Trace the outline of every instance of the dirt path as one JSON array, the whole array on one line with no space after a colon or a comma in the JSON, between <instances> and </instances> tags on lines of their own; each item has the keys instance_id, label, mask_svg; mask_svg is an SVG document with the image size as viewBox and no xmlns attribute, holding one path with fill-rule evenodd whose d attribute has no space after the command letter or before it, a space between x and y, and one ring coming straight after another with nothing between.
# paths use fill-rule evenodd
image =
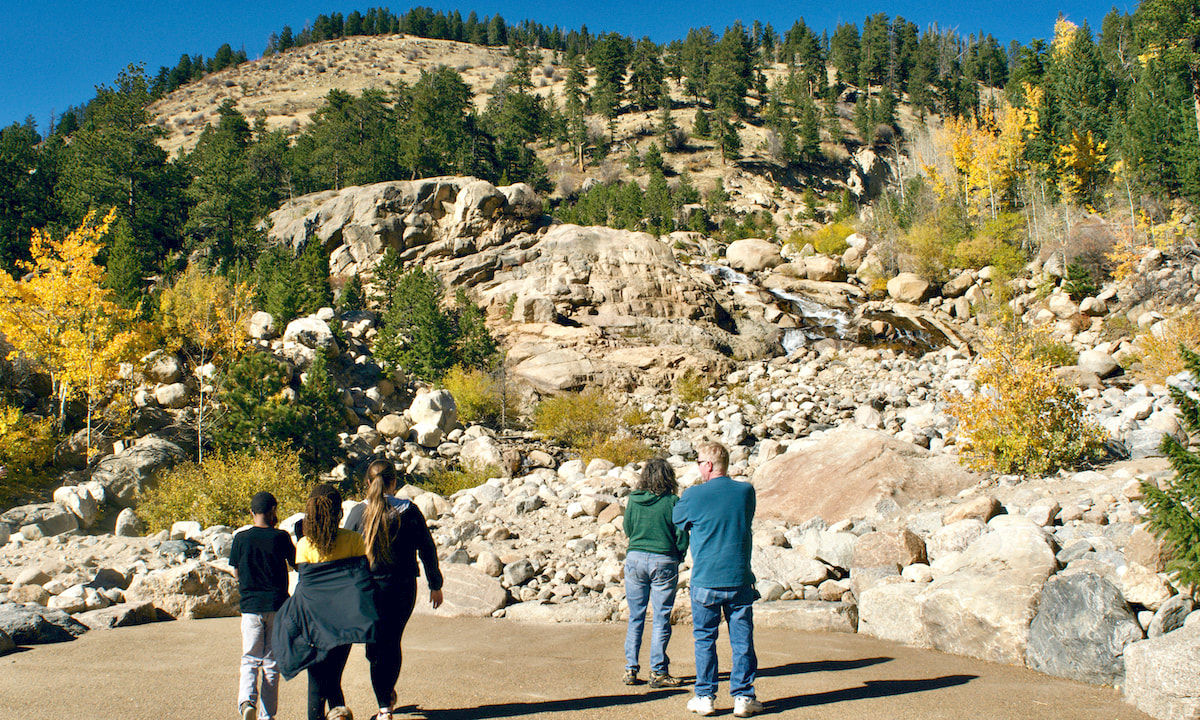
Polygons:
<instances>
[{"instance_id":1,"label":"dirt path","mask_svg":"<svg viewBox=\"0 0 1200 720\"><path fill-rule=\"evenodd\" d=\"M1123 702L1117 691L1052 678L1025 670L904 647L857 636L761 629L756 637L761 670L757 690L768 715L793 718L962 720L968 718L1099 720L1148 718ZM659 690L621 685L623 625L523 625L505 621L416 617L405 635L405 664L398 689L403 719L451 720L486 718L685 718L688 690ZM39 646L0 658L0 718L96 720L217 720L234 718L240 641L237 618L159 624L89 633L72 643ZM344 681L348 701L359 720L369 718L375 711L362 647L353 650ZM304 719L306 681L303 675L281 687L280 720ZM673 674L690 677L694 671L689 627L678 627L671 644ZM733 717L724 674L718 699L718 716ZM723 635L722 670L729 668L727 641Z\"/></svg>"}]
</instances>

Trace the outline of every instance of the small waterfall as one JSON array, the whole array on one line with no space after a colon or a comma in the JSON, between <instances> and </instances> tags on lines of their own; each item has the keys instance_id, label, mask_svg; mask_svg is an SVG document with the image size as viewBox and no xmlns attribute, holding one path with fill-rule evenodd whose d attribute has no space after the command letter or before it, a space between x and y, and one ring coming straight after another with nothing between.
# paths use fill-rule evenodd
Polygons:
<instances>
[{"instance_id":1,"label":"small waterfall","mask_svg":"<svg viewBox=\"0 0 1200 720\"><path fill-rule=\"evenodd\" d=\"M798 316L803 324L803 328L787 329L782 332L781 345L786 355L806 345L808 342L827 338L846 339L853 333L852 316L848 312L821 304L809 298L783 290L771 289L770 293L789 304L794 314ZM712 276L732 285L748 285L753 284L748 276L729 267L707 263L701 263L702 269Z\"/></svg>"}]
</instances>

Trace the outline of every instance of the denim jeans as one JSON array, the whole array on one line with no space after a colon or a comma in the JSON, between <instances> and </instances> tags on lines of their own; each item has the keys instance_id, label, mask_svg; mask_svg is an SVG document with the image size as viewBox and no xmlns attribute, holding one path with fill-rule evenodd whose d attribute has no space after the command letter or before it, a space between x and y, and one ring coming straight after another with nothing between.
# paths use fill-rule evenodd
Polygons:
<instances>
[{"instance_id":1,"label":"denim jeans","mask_svg":"<svg viewBox=\"0 0 1200 720\"><path fill-rule=\"evenodd\" d=\"M247 613L241 614L241 627L243 652L240 669L238 703L249 702L257 706L259 720L274 720L276 714L279 683L279 673L271 645L272 628L275 612L261 614ZM258 679L260 672L262 681L260 695Z\"/></svg>"},{"instance_id":2,"label":"denim jeans","mask_svg":"<svg viewBox=\"0 0 1200 720\"><path fill-rule=\"evenodd\" d=\"M732 657L732 670L730 674L730 692L733 697L755 697L754 683L757 671L757 659L754 648L753 629L753 615L754 587L747 585L739 588L713 588L691 587L691 596L696 673L695 696L715 697L718 678L718 665L716 647L722 615L728 623Z\"/></svg>"},{"instance_id":3,"label":"denim jeans","mask_svg":"<svg viewBox=\"0 0 1200 720\"><path fill-rule=\"evenodd\" d=\"M651 642L650 667L653 672L664 674L668 672L670 662L666 650L672 631L670 617L677 591L679 561L669 556L641 551L632 551L627 554L624 568L626 597L629 608L629 615L625 645L626 667L636 672L640 667L638 659L646 619L647 607L651 608L653 619L653 634Z\"/></svg>"}]
</instances>

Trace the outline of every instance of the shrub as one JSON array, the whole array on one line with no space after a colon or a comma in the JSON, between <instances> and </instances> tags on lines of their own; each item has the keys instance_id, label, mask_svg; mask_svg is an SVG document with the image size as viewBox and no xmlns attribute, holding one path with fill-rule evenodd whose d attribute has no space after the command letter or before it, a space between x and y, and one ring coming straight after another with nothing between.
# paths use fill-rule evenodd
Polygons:
<instances>
[{"instance_id":1,"label":"shrub","mask_svg":"<svg viewBox=\"0 0 1200 720\"><path fill-rule=\"evenodd\" d=\"M705 376L693 369L688 369L674 379L673 394L678 401L682 403L690 404L702 401L707 397L711 384Z\"/></svg>"},{"instance_id":2,"label":"shrub","mask_svg":"<svg viewBox=\"0 0 1200 720\"><path fill-rule=\"evenodd\" d=\"M442 379L443 387L450 391L456 402L460 419L466 423L494 424L504 420L510 423L517 413L515 398L511 393L506 395L500 382L493 376L481 370L458 365L451 369Z\"/></svg>"},{"instance_id":3,"label":"shrub","mask_svg":"<svg viewBox=\"0 0 1200 720\"><path fill-rule=\"evenodd\" d=\"M1133 374L1147 383L1161 383L1168 377L1185 370L1184 358L1179 349L1182 345L1191 348L1200 347L1200 315L1188 312L1182 314L1159 323L1148 332L1140 333L1135 339L1133 344L1136 357Z\"/></svg>"},{"instance_id":4,"label":"shrub","mask_svg":"<svg viewBox=\"0 0 1200 720\"><path fill-rule=\"evenodd\" d=\"M1150 529L1165 540L1174 553L1168 568L1175 572L1180 583L1193 586L1200 584L1200 457L1169 434L1164 436L1161 449L1168 457L1176 475L1163 489L1153 482L1142 481L1142 489L1149 514L1147 523ZM1200 403L1178 388L1172 386L1170 390L1188 434L1200 433ZM1194 383L1200 383L1200 356L1180 344L1178 351Z\"/></svg>"},{"instance_id":5,"label":"shrub","mask_svg":"<svg viewBox=\"0 0 1200 720\"><path fill-rule=\"evenodd\" d=\"M0 403L0 467L5 468L5 474L0 479L0 507L9 507L23 500L30 500L48 488L54 479L53 471L49 465L56 443L53 420L49 418L35 418L21 413L18 409Z\"/></svg>"},{"instance_id":6,"label":"shrub","mask_svg":"<svg viewBox=\"0 0 1200 720\"><path fill-rule=\"evenodd\" d=\"M839 221L821 227L810 233L803 233L790 239L789 243L802 247L807 243L811 243L817 252L829 255L841 255L849 247L845 239L856 231L854 226L847 222Z\"/></svg>"},{"instance_id":7,"label":"shrub","mask_svg":"<svg viewBox=\"0 0 1200 720\"><path fill-rule=\"evenodd\" d=\"M504 472L490 465L479 467L468 465L464 465L456 468L442 468L435 472L429 477L418 481L417 485L426 490L448 497L456 492L477 487L487 482L489 478L502 476Z\"/></svg>"},{"instance_id":8,"label":"shrub","mask_svg":"<svg viewBox=\"0 0 1200 720\"><path fill-rule=\"evenodd\" d=\"M581 458L585 465L595 458L602 458L611 462L618 466L624 466L628 464L647 460L654 456L653 450L648 446L644 440L629 433L625 432L595 441L580 449Z\"/></svg>"},{"instance_id":9,"label":"shrub","mask_svg":"<svg viewBox=\"0 0 1200 720\"><path fill-rule=\"evenodd\" d=\"M300 457L297 451L277 446L268 446L213 454L202 464L184 463L165 473L158 483L145 492L138 505L138 513L152 532L170 527L173 522L180 520L196 520L206 527L216 525L240 526L249 521L250 500L255 493L265 490L274 494L279 503L278 515L282 518L303 510L309 487L301 470Z\"/></svg>"},{"instance_id":10,"label":"shrub","mask_svg":"<svg viewBox=\"0 0 1200 720\"><path fill-rule=\"evenodd\" d=\"M1020 250L991 234L979 233L973 237L959 242L955 247L953 253L953 262L957 267L978 269L987 266L993 266L1005 277L1012 277L1020 271L1024 263Z\"/></svg>"},{"instance_id":11,"label":"shrub","mask_svg":"<svg viewBox=\"0 0 1200 720\"><path fill-rule=\"evenodd\" d=\"M1053 363L1039 355L1038 347L1048 345L1037 331L1027 334L1015 334L991 330L986 335L976 382L976 392L969 397L960 395L951 402L950 413L957 419L963 441L962 460L976 469L1010 473L1045 473L1103 456L1106 433L1087 416L1085 405L1075 390L1057 380L1052 373Z\"/></svg>"},{"instance_id":12,"label":"shrub","mask_svg":"<svg viewBox=\"0 0 1200 720\"><path fill-rule=\"evenodd\" d=\"M947 279L947 268L953 265L955 244L942 230L937 223L925 220L915 224L901 236L899 243L902 251L907 257L906 265L915 273L932 282L940 282Z\"/></svg>"},{"instance_id":13,"label":"shrub","mask_svg":"<svg viewBox=\"0 0 1200 720\"><path fill-rule=\"evenodd\" d=\"M577 449L599 442L603 442L618 429L618 415L616 403L597 388L590 388L582 392L561 395L548 398L539 403L534 412L534 431L550 440Z\"/></svg>"}]
</instances>

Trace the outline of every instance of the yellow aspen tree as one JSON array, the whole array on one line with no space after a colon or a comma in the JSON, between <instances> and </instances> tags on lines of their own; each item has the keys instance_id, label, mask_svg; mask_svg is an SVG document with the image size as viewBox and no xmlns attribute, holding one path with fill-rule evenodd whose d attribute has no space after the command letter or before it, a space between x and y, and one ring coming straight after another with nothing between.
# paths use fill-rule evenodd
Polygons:
<instances>
[{"instance_id":1,"label":"yellow aspen tree","mask_svg":"<svg viewBox=\"0 0 1200 720\"><path fill-rule=\"evenodd\" d=\"M1091 131L1081 133L1072 129L1070 141L1055 149L1055 160L1060 170L1060 189L1068 200L1077 202L1090 196L1104 173L1104 162L1106 158L1106 143L1095 140Z\"/></svg>"},{"instance_id":2,"label":"yellow aspen tree","mask_svg":"<svg viewBox=\"0 0 1200 720\"><path fill-rule=\"evenodd\" d=\"M131 361L143 351L147 335L143 324L137 322L137 310L120 307L111 291L103 287L105 269L95 261L103 246L101 241L116 218L115 209L98 222L94 213L89 213L80 226L59 240L45 230L34 230L31 243L31 261L18 263L25 275L16 280L0 272L0 331L14 347L10 357L22 356L50 375L59 405L59 427L63 427L66 403L75 397L86 400L88 440L90 446L93 413L108 394L110 384L117 379L121 363Z\"/></svg>"},{"instance_id":3,"label":"yellow aspen tree","mask_svg":"<svg viewBox=\"0 0 1200 720\"><path fill-rule=\"evenodd\" d=\"M186 355L199 387L199 404L197 416L198 462L203 462L204 431L206 419L206 387L214 378L202 376L207 366L235 360L245 351L248 336L246 329L252 311L252 292L248 283L232 283L224 276L207 274L193 264L160 297L161 332L167 349L182 352Z\"/></svg>"}]
</instances>

